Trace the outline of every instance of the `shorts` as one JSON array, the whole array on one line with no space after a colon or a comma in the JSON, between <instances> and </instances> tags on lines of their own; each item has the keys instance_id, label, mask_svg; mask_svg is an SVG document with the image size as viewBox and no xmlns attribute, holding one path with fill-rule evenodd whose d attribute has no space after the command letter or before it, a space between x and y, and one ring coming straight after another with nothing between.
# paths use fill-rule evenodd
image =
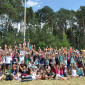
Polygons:
<instances>
[{"instance_id":1,"label":"shorts","mask_svg":"<svg viewBox=\"0 0 85 85\"><path fill-rule=\"evenodd\" d=\"M65 75L61 74L62 77L65 77L63 76Z\"/></svg>"},{"instance_id":2,"label":"shorts","mask_svg":"<svg viewBox=\"0 0 85 85\"><path fill-rule=\"evenodd\" d=\"M32 76L32 79L35 80L36 78L36 76Z\"/></svg>"},{"instance_id":3,"label":"shorts","mask_svg":"<svg viewBox=\"0 0 85 85\"><path fill-rule=\"evenodd\" d=\"M70 77L78 77L78 75L73 75Z\"/></svg>"},{"instance_id":4,"label":"shorts","mask_svg":"<svg viewBox=\"0 0 85 85\"><path fill-rule=\"evenodd\" d=\"M19 77L21 77L21 73L19 71L18 76Z\"/></svg>"},{"instance_id":5,"label":"shorts","mask_svg":"<svg viewBox=\"0 0 85 85\"><path fill-rule=\"evenodd\" d=\"M78 74L79 76L83 76L83 74Z\"/></svg>"},{"instance_id":6,"label":"shorts","mask_svg":"<svg viewBox=\"0 0 85 85\"><path fill-rule=\"evenodd\" d=\"M59 79L61 76L58 74L56 74L56 77L54 78Z\"/></svg>"}]
</instances>

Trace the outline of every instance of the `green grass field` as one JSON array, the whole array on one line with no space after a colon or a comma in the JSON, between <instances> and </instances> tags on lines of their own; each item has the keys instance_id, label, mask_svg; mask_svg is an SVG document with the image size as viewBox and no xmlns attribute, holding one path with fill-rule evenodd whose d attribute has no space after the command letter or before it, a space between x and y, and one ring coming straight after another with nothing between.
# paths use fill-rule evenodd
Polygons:
<instances>
[{"instance_id":1,"label":"green grass field","mask_svg":"<svg viewBox=\"0 0 85 85\"><path fill-rule=\"evenodd\" d=\"M85 58L83 58L83 63L85 63Z\"/></svg>"},{"instance_id":2,"label":"green grass field","mask_svg":"<svg viewBox=\"0 0 85 85\"><path fill-rule=\"evenodd\" d=\"M11 81L6 81L4 80L0 81L0 85L85 85L85 77L81 77L79 78L72 78L71 80L71 78L68 80L35 80L26 82L22 82L14 81L15 80Z\"/></svg>"}]
</instances>

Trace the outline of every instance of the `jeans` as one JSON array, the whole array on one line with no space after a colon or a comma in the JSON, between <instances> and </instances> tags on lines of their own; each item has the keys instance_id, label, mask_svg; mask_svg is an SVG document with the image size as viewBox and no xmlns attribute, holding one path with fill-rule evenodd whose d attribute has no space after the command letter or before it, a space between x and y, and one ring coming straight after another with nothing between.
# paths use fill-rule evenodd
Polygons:
<instances>
[{"instance_id":1,"label":"jeans","mask_svg":"<svg viewBox=\"0 0 85 85\"><path fill-rule=\"evenodd\" d=\"M11 75L7 75L6 78L6 80L13 80L13 76Z\"/></svg>"}]
</instances>

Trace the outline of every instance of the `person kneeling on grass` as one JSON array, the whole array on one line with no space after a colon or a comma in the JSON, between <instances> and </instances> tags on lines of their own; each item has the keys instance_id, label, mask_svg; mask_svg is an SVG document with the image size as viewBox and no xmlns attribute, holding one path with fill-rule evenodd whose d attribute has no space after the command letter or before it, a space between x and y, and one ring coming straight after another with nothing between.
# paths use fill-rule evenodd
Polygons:
<instances>
[{"instance_id":1,"label":"person kneeling on grass","mask_svg":"<svg viewBox=\"0 0 85 85\"><path fill-rule=\"evenodd\" d=\"M13 80L12 71L10 64L7 69L5 71L6 76L6 80Z\"/></svg>"}]
</instances>

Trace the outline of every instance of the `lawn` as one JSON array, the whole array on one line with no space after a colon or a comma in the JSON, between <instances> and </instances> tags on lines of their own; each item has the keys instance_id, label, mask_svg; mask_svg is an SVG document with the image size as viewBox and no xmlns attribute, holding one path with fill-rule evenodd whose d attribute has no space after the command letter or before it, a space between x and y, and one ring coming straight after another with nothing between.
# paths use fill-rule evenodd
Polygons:
<instances>
[{"instance_id":1,"label":"lawn","mask_svg":"<svg viewBox=\"0 0 85 85\"><path fill-rule=\"evenodd\" d=\"M0 85L85 85L85 77L81 77L79 78L72 78L71 80L71 78L68 80L35 80L26 82L22 82L14 81L15 80L11 81L6 81L4 80L0 81Z\"/></svg>"},{"instance_id":2,"label":"lawn","mask_svg":"<svg viewBox=\"0 0 85 85\"><path fill-rule=\"evenodd\" d=\"M83 63L85 63L85 58L83 58Z\"/></svg>"}]
</instances>

